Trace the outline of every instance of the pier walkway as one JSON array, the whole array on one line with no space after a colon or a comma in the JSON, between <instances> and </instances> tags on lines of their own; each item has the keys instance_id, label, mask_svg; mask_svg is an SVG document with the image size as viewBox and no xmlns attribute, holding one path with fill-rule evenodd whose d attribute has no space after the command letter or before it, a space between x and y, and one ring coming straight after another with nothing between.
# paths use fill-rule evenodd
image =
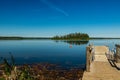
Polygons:
<instances>
[{"instance_id":1,"label":"pier walkway","mask_svg":"<svg viewBox=\"0 0 120 80\"><path fill-rule=\"evenodd\" d=\"M120 70L118 70L113 66L111 66L110 62L109 62L107 57L105 53L109 53L109 48L105 46L94 46L94 59L95 57L94 61L92 61L90 65L90 69L91 70L87 71L84 72L82 80L120 80Z\"/></svg>"}]
</instances>

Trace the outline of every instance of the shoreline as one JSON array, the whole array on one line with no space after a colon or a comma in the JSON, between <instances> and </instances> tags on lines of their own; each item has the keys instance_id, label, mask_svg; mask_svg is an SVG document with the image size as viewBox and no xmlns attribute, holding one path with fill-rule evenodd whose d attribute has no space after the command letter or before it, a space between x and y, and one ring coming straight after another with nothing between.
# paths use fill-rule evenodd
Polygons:
<instances>
[{"instance_id":1,"label":"shoreline","mask_svg":"<svg viewBox=\"0 0 120 80\"><path fill-rule=\"evenodd\" d=\"M39 64L27 65L28 64L17 66L17 70L19 71L23 71L25 68L28 69L29 74L34 77L36 77L36 80L47 80L45 79L54 80L79 80L80 79L81 80L82 79L84 70L82 69L76 68L72 68L68 70L64 69L62 69L59 65L46 63L37 63ZM0 76L0 77L4 77L2 76ZM1 67L0 69L2 69Z\"/></svg>"}]
</instances>

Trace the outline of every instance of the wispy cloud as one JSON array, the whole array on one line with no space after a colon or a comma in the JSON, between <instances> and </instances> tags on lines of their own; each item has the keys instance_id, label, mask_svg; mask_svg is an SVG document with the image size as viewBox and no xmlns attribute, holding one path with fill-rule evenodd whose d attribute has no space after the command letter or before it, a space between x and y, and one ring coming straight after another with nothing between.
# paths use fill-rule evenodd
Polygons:
<instances>
[{"instance_id":1,"label":"wispy cloud","mask_svg":"<svg viewBox=\"0 0 120 80\"><path fill-rule=\"evenodd\" d=\"M69 16L69 14L63 10L64 9L59 8L50 2L46 0L39 0L42 2L52 9L56 10L56 11L61 13L66 16Z\"/></svg>"}]
</instances>

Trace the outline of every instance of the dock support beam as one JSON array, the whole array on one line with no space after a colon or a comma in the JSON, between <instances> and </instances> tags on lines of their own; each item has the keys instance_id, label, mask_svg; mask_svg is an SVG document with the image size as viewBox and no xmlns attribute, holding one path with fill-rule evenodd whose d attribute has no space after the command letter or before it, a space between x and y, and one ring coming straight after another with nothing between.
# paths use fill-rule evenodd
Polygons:
<instances>
[{"instance_id":1,"label":"dock support beam","mask_svg":"<svg viewBox=\"0 0 120 80\"><path fill-rule=\"evenodd\" d=\"M86 48L86 71L89 72L90 72L90 50L88 49L90 49L88 45Z\"/></svg>"},{"instance_id":2,"label":"dock support beam","mask_svg":"<svg viewBox=\"0 0 120 80\"><path fill-rule=\"evenodd\" d=\"M90 65L92 61L93 56L92 51L92 49L93 51L92 46L87 46L86 49L86 71L89 72L90 72Z\"/></svg>"}]
</instances>

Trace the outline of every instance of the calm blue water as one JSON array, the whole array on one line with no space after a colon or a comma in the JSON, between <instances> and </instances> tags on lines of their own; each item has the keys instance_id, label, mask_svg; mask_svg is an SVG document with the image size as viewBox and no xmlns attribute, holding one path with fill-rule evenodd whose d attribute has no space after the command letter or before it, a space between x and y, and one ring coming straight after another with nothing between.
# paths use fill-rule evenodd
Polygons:
<instances>
[{"instance_id":1,"label":"calm blue water","mask_svg":"<svg viewBox=\"0 0 120 80\"><path fill-rule=\"evenodd\" d=\"M0 57L5 57L9 59L10 55L9 54L10 51L12 53L16 61L16 64L28 64L45 62L49 63L58 64L62 66L69 67L79 67L83 68L85 67L86 57L86 46L91 43L95 44L96 45L105 45L110 46L111 49L115 47L113 46L117 43L120 43L120 40L113 39L115 40L91 40L88 42L82 42L76 41L78 42L72 41L61 41L45 40L1 40L0 43Z\"/></svg>"}]
</instances>

